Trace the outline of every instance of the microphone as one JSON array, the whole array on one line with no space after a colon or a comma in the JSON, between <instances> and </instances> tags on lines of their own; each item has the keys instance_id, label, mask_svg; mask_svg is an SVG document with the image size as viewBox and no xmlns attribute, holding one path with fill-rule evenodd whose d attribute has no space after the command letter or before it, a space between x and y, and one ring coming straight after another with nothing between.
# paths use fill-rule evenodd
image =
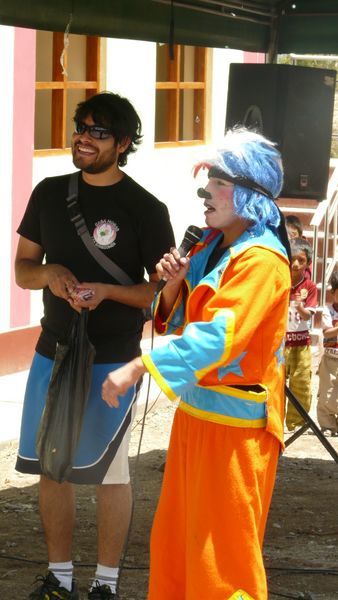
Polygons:
<instances>
[{"instance_id":1,"label":"microphone","mask_svg":"<svg viewBox=\"0 0 338 600\"><path fill-rule=\"evenodd\" d=\"M190 225L185 232L184 237L178 250L180 257L185 257L196 243L200 240L203 234L203 230L195 225ZM157 284L156 293L157 295L163 288L167 282L165 279L161 279Z\"/></svg>"}]
</instances>

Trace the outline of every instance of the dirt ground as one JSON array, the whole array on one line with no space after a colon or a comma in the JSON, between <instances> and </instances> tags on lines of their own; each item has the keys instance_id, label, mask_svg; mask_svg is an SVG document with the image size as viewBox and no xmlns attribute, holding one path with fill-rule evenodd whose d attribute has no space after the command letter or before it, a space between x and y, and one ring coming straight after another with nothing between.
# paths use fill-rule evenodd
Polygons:
<instances>
[{"instance_id":1,"label":"dirt ground","mask_svg":"<svg viewBox=\"0 0 338 600\"><path fill-rule=\"evenodd\" d=\"M269 583L269 599L294 598L313 600L338 600L338 466L315 436L305 433L288 448L280 460L278 475L267 530L264 551ZM0 600L25 600L30 593L35 576L46 571L46 553L37 508L37 477L19 474L14 471L16 444L12 443L1 449L0 510ZM121 600L144 600L146 596L149 557L148 550L149 533L162 479L161 467L164 463L170 428L175 407L161 396L147 415L136 480L134 519L120 586ZM77 499L78 517L74 546L75 574L79 583L81 598L86 598L87 584L94 572L96 560L95 521L95 496L93 487L79 486ZM139 413L134 424L130 456L131 473L134 474L141 427ZM338 438L331 441L338 452Z\"/></svg>"}]
</instances>

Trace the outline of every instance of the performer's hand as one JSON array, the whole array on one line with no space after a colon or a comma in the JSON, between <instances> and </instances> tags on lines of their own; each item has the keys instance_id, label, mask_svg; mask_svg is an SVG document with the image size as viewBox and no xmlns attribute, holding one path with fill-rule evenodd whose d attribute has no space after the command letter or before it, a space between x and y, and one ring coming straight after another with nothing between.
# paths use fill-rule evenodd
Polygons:
<instances>
[{"instance_id":1,"label":"performer's hand","mask_svg":"<svg viewBox=\"0 0 338 600\"><path fill-rule=\"evenodd\" d=\"M163 279L167 282L166 287L179 284L185 277L189 269L190 261L188 257L181 257L177 249L175 248L171 248L169 253L164 254L161 260L156 264L156 269L159 279Z\"/></svg>"},{"instance_id":2,"label":"performer's hand","mask_svg":"<svg viewBox=\"0 0 338 600\"><path fill-rule=\"evenodd\" d=\"M102 386L102 398L110 407L118 407L119 403L118 396L123 396L131 386L135 384L140 377L145 373L146 369L140 357L138 357L120 368L109 373Z\"/></svg>"},{"instance_id":3,"label":"performer's hand","mask_svg":"<svg viewBox=\"0 0 338 600\"><path fill-rule=\"evenodd\" d=\"M69 294L69 289L72 289L78 285L78 281L71 271L62 265L56 264L46 264L47 270L47 280L48 286L51 291L55 296L68 300Z\"/></svg>"}]
</instances>

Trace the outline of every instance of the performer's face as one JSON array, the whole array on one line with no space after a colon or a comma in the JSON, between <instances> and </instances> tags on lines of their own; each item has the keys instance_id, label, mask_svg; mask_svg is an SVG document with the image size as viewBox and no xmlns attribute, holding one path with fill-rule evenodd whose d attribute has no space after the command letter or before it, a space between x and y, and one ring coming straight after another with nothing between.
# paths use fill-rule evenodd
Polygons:
<instances>
[{"instance_id":1,"label":"performer's face","mask_svg":"<svg viewBox=\"0 0 338 600\"><path fill-rule=\"evenodd\" d=\"M206 211L204 212L206 224L211 227L213 227L221 230L225 230L233 225L235 221L239 220L241 218L235 212L233 200L233 195L234 185L222 179L214 178L210 178L205 190L211 195L211 199L205 199L204 204Z\"/></svg>"}]
</instances>

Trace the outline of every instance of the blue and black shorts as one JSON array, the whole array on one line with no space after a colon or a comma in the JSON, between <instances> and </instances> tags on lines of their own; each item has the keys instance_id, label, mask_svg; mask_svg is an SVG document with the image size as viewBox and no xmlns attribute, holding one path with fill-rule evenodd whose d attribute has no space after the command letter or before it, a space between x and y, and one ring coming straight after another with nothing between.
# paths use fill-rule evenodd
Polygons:
<instances>
[{"instance_id":1,"label":"blue and black shorts","mask_svg":"<svg viewBox=\"0 0 338 600\"><path fill-rule=\"evenodd\" d=\"M123 398L120 398L120 404L118 408L111 408L103 400L101 396L101 387L108 373L120 367L123 363L93 364L92 382L88 400L86 407L79 441L75 456L73 469L67 480L74 483L83 484L129 483L128 450L131 426L136 406L136 402L140 385L139 383L130 388ZM41 474L40 464L35 449L36 438L46 398L50 378L53 366L53 360L36 353L33 360L27 383L23 409L20 439L16 470L23 473Z\"/></svg>"}]
</instances>

